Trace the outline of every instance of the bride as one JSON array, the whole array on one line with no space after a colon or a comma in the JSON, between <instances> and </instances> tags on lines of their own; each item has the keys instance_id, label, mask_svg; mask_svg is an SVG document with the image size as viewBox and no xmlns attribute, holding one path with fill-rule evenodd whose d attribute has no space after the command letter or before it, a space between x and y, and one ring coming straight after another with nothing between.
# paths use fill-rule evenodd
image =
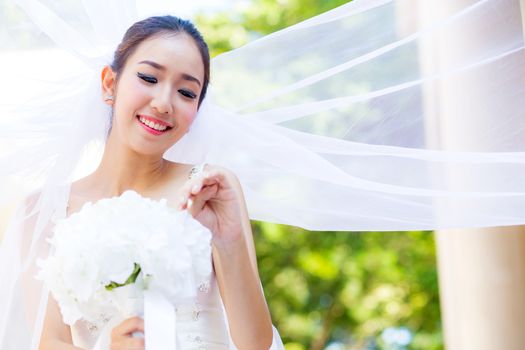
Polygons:
<instances>
[{"instance_id":1,"label":"bride","mask_svg":"<svg viewBox=\"0 0 525 350\"><path fill-rule=\"evenodd\" d=\"M135 2L98 0L59 4L55 1L16 1L29 19L59 47L73 54L82 62L67 76L64 51L57 57L45 50L37 59L30 53L26 62L16 57L5 65L4 78L10 89L0 94L6 102L0 101L0 206L10 201L11 179L43 190L16 213L4 236L0 254L0 283L0 341L1 349L90 348L103 338L115 349L130 347L128 343L142 341L129 335L144 328L137 318L115 325L107 336L80 322L70 329L61 322L57 305L34 275L37 258L48 255L47 225L53 215L65 217L79 211L83 204L120 194L129 189L151 199L165 198L170 207L187 211L213 232L213 261L216 279L195 303L177 311L179 341L189 348L234 348L282 346L271 321L259 282L245 199L252 219L297 226L311 230L380 231L418 230L515 225L525 223L523 180L525 160L521 101L525 100L523 53L523 29L518 2L512 0L428 1L418 10L399 0L356 0L213 59L214 94L206 93L210 61L204 44L194 28L182 22L176 27L132 31L118 48L112 64L102 69L108 48L114 49L125 29L140 17L133 10ZM69 186L93 141L104 144L102 161L96 171ZM67 79L53 90L29 70L35 68ZM14 27L22 47L27 22ZM419 14L421 21L405 21L404 15ZM112 122L109 134L105 125Z\"/></svg>"},{"instance_id":2,"label":"bride","mask_svg":"<svg viewBox=\"0 0 525 350\"><path fill-rule=\"evenodd\" d=\"M272 344L272 328L270 314L260 285L252 233L240 183L232 172L221 166L206 165L196 172L197 167L164 159L163 154L187 133L206 94L210 73L210 59L206 43L191 22L171 16L146 18L130 27L116 51L113 63L103 68L101 98L112 107L111 126L101 162L96 171L72 184L67 214L78 212L84 203L120 195L130 188L145 197L156 199L165 198L169 206L181 210L187 210L212 232L213 263L217 285L212 284L210 291L201 295L198 326L179 327L178 340L184 342L183 349L197 345L204 349L229 349L228 332L221 316L220 300L213 297L218 288L227 316L227 323L234 345L240 349L268 349ZM50 295L40 343L40 350L92 348L97 339L81 323L71 328L63 323L57 302ZM144 349L144 338L131 336L136 332L144 332L144 321L139 317L130 317L111 330L110 349Z\"/></svg>"}]
</instances>

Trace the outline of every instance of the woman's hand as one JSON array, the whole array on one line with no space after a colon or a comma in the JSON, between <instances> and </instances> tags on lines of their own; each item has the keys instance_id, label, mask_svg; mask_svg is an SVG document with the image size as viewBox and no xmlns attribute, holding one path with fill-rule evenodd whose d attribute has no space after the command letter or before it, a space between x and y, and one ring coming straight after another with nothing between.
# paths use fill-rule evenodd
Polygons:
<instances>
[{"instance_id":1,"label":"woman's hand","mask_svg":"<svg viewBox=\"0 0 525 350\"><path fill-rule=\"evenodd\" d=\"M202 173L187 181L182 190L181 209L188 209L190 213L213 233L213 263L222 299L225 307L232 339L238 349L268 349L272 342L272 334L271 319L261 287L257 266L255 251L249 217L240 183L235 175L227 169L218 166L206 165Z\"/></svg>"},{"instance_id":2,"label":"woman's hand","mask_svg":"<svg viewBox=\"0 0 525 350\"><path fill-rule=\"evenodd\" d=\"M245 204L239 181L233 173L222 167L207 164L202 172L187 181L182 190L182 195L179 209L188 209L192 216L212 232L215 243L236 241L243 238L242 227L241 206Z\"/></svg>"},{"instance_id":3,"label":"woman's hand","mask_svg":"<svg viewBox=\"0 0 525 350\"><path fill-rule=\"evenodd\" d=\"M145 350L145 345L144 338L134 337L131 335L135 332L140 332L144 333L144 322L142 318L138 317L132 317L125 320L114 328L111 333L111 337L110 350Z\"/></svg>"}]
</instances>

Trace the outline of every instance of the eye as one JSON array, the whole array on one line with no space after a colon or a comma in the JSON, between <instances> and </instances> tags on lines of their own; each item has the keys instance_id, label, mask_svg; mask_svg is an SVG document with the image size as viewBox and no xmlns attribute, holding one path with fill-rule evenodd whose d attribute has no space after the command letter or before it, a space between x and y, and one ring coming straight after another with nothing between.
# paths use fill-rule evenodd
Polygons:
<instances>
[{"instance_id":1,"label":"eye","mask_svg":"<svg viewBox=\"0 0 525 350\"><path fill-rule=\"evenodd\" d=\"M191 91L187 90L181 89L177 91L182 94L184 96L189 98L194 99L198 96L197 95Z\"/></svg>"},{"instance_id":2,"label":"eye","mask_svg":"<svg viewBox=\"0 0 525 350\"><path fill-rule=\"evenodd\" d=\"M148 83L154 84L158 82L156 78L152 76L146 75L139 72L137 72L137 76L141 79Z\"/></svg>"}]
</instances>

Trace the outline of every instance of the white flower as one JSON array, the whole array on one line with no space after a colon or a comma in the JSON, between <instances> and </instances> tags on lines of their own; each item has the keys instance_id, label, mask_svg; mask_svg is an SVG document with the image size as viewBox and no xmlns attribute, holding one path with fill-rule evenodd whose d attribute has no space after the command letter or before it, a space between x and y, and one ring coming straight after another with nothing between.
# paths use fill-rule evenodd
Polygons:
<instances>
[{"instance_id":1,"label":"white flower","mask_svg":"<svg viewBox=\"0 0 525 350\"><path fill-rule=\"evenodd\" d=\"M120 196L85 204L80 211L67 218L56 222L50 242L53 254L44 261L39 261L40 270L37 278L44 280L60 307L65 323L71 325L81 318L95 324L119 314L128 313L131 308L126 296L131 292L140 299L144 288L157 289L175 304L194 297L200 284L209 280L211 273L211 233L186 211L177 211L167 206L165 199L156 201L142 197L134 191L126 191ZM106 286L112 283L120 285L126 282L134 270L137 263L141 270L134 285L107 290Z\"/></svg>"}]
</instances>

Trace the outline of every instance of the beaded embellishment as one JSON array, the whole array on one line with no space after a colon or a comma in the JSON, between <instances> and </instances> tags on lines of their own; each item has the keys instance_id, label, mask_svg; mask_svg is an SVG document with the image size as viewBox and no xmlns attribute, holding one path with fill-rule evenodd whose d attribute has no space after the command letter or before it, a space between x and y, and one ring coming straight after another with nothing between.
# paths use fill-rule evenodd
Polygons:
<instances>
[{"instance_id":1,"label":"beaded embellishment","mask_svg":"<svg viewBox=\"0 0 525 350\"><path fill-rule=\"evenodd\" d=\"M192 316L193 321L198 321L199 319L200 314L202 310L202 309L199 303L197 302L196 301L193 307Z\"/></svg>"},{"instance_id":2,"label":"beaded embellishment","mask_svg":"<svg viewBox=\"0 0 525 350\"><path fill-rule=\"evenodd\" d=\"M88 331L93 335L95 334L107 324L110 320L108 316L104 314L100 314L97 321L93 322L86 321L85 320Z\"/></svg>"},{"instance_id":3,"label":"beaded embellishment","mask_svg":"<svg viewBox=\"0 0 525 350\"><path fill-rule=\"evenodd\" d=\"M210 287L210 283L211 282L207 281L202 283L199 285L199 291L205 293L209 292Z\"/></svg>"},{"instance_id":4,"label":"beaded embellishment","mask_svg":"<svg viewBox=\"0 0 525 350\"><path fill-rule=\"evenodd\" d=\"M199 345L198 349L201 350L207 350L208 348L209 347L205 344L203 344L203 339L199 336L194 336L190 334L187 335L187 340L191 342Z\"/></svg>"},{"instance_id":5,"label":"beaded embellishment","mask_svg":"<svg viewBox=\"0 0 525 350\"><path fill-rule=\"evenodd\" d=\"M203 163L198 165L197 165L193 167L190 171L188 178L190 179L197 176L197 175L203 171L206 164L207 163Z\"/></svg>"}]
</instances>

